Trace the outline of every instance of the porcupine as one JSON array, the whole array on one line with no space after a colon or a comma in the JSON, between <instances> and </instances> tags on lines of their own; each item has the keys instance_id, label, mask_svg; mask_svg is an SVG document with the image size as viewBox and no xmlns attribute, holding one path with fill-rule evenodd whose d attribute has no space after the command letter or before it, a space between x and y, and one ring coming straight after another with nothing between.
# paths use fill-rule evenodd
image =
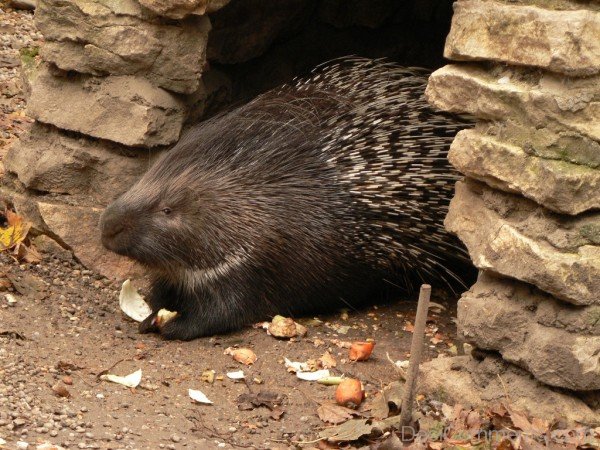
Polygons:
<instances>
[{"instance_id":1,"label":"porcupine","mask_svg":"<svg viewBox=\"0 0 600 450\"><path fill-rule=\"evenodd\" d=\"M101 219L102 241L108 249L137 260L147 267L153 279L148 301L153 312L140 326L140 332L159 331L164 338L185 340L226 332L275 314L291 316L361 302L386 280L401 283L406 274L419 273L425 280L447 280L456 275L448 268L469 259L460 243L443 229L443 221L458 175L445 158L454 134L466 125L460 120L433 110L422 97L428 74L385 62L354 58L334 61L315 69L309 76L263 94L243 106L193 126L172 149L161 156L140 180L105 210ZM163 308L177 312L177 316L156 330L155 314Z\"/></svg>"}]
</instances>

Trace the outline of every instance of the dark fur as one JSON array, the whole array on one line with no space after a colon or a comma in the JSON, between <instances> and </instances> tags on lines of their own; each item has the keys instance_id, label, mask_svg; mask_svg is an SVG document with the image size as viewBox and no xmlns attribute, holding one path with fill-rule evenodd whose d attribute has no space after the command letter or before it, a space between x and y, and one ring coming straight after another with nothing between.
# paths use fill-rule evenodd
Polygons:
<instances>
[{"instance_id":1,"label":"dark fur","mask_svg":"<svg viewBox=\"0 0 600 450\"><path fill-rule=\"evenodd\" d=\"M442 223L457 175L447 162L446 153L456 131L465 125L430 109L422 98L426 75L379 62L356 59L335 62L316 70L311 77L263 94L246 105L193 127L172 150L163 154L138 183L106 209L101 220L102 238L105 247L146 264L155 279L149 301L154 314L141 324L141 331L151 331L155 313L163 307L179 314L158 331L167 339L186 339L229 331L277 313L291 315L362 301L385 279L401 282L407 274L418 273L427 280L456 278L447 265L469 260L461 246L444 231Z\"/></svg>"}]
</instances>

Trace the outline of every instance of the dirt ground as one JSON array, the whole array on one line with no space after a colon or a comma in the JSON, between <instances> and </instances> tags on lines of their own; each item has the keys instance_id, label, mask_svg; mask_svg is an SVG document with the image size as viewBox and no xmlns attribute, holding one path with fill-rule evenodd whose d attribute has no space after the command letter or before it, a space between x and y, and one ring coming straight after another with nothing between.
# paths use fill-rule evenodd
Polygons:
<instances>
[{"instance_id":1,"label":"dirt ground","mask_svg":"<svg viewBox=\"0 0 600 450\"><path fill-rule=\"evenodd\" d=\"M301 441L310 441L326 426L315 413L319 403L333 398L335 387L299 380L283 366L283 357L299 362L319 358L326 350L332 353L338 365L331 373L360 379L366 388L367 400L398 376L387 355L394 361L407 359L416 304L411 301L398 301L391 304L338 314L307 321L308 333L305 338L289 341L275 339L263 330L249 327L236 333L186 342L163 341L157 335L138 335L136 324L121 313L118 303L118 285L85 269L63 252L45 255L41 264L20 265L5 253L0 256L3 290L0 300L0 437L7 441L8 448L16 448L19 440L31 445L49 442L68 448L122 448L126 449L187 448L287 448ZM451 306L438 298L433 298L449 307L439 315L432 314L428 330L430 339L427 358L452 352L454 329ZM281 395L283 415L274 419L266 406L242 411L237 405L240 394L265 391ZM367 362L349 362L346 348L337 347L336 342L368 339L376 340L375 352ZM115 374L126 375L138 369L143 373L141 385L134 390L98 379L97 375L108 369ZM223 353L230 346L250 347L259 358L248 368ZM188 388L202 390L214 404L208 405L194 403L188 396ZM248 382L229 380L224 373L244 369ZM215 370L216 380L212 383L200 380L205 370Z\"/></svg>"},{"instance_id":2,"label":"dirt ground","mask_svg":"<svg viewBox=\"0 0 600 450\"><path fill-rule=\"evenodd\" d=\"M236 333L186 342L165 342L157 336L137 334L137 325L121 313L118 303L120 285L86 270L64 250L52 246L39 264L21 264L6 253L0 253L0 448L34 448L44 442L69 448L131 449L184 448L200 449L245 447L270 449L294 447L300 442L314 440L317 433L328 425L320 420L316 412L320 402L333 400L335 387L300 380L286 370L283 360L304 361L319 358L328 350L338 363L331 374L357 378L363 382L368 397L360 410L367 410L374 394L399 376L386 355L394 361L407 360L416 305L414 301L399 299L391 304L311 319L305 322L309 332L305 338L289 341L274 339L263 330L250 327ZM12 10L0 1L0 176L2 155L32 121L25 114L25 102L19 72L20 54L39 45L42 40L33 23L31 12ZM428 358L455 353L453 316L455 306L447 293L434 291L433 301L446 306L438 315L432 314L428 329ZM374 354L367 362L348 362L348 348L339 347L339 342L373 339L376 343ZM243 394L257 394L261 392L272 394L282 401L278 415L264 406L254 407L237 399ZM139 387L131 389L97 378L103 371L124 375L142 369L142 380ZM256 363L247 368L223 353L230 346L250 347L258 357ZM189 388L202 390L214 404L208 405L194 403L188 396ZM245 371L247 382L228 379L224 374L241 369ZM216 379L211 383L202 380L202 373L214 369Z\"/></svg>"}]
</instances>

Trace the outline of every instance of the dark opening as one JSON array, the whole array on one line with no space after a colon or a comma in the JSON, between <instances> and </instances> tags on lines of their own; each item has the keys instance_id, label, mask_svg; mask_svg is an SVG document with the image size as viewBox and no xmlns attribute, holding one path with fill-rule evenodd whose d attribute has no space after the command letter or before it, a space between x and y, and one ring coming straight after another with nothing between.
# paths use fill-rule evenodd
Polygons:
<instances>
[{"instance_id":1,"label":"dark opening","mask_svg":"<svg viewBox=\"0 0 600 450\"><path fill-rule=\"evenodd\" d=\"M232 0L227 6L211 15L212 29L209 41L208 56L210 66L226 73L232 81L232 97L233 101L251 98L256 95L306 72L321 63L341 56L354 55L375 58L386 58L406 66L416 66L434 69L442 66L444 42L450 27L453 0Z\"/></svg>"}]
</instances>

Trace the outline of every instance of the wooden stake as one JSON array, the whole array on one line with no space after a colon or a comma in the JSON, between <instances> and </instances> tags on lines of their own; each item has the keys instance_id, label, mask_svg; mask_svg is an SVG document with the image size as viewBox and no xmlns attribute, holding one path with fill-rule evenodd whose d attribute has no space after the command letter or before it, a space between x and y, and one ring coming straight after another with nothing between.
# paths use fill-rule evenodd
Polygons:
<instances>
[{"instance_id":1,"label":"wooden stake","mask_svg":"<svg viewBox=\"0 0 600 450\"><path fill-rule=\"evenodd\" d=\"M422 355L424 340L425 329L431 293L431 285L425 284L421 286L420 290L412 340L411 345L411 353L406 381L404 387L401 410L400 421L401 426L409 426L412 420L413 405L415 397L416 384Z\"/></svg>"}]
</instances>

